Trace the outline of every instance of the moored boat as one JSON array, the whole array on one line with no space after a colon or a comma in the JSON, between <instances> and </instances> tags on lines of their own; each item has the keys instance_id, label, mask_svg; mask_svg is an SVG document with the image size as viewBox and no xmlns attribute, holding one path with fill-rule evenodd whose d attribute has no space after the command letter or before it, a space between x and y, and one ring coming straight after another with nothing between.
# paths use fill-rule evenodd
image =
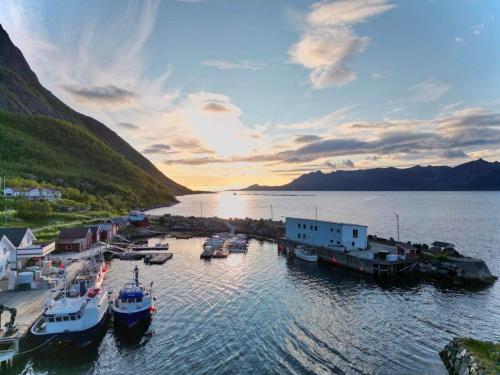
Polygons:
<instances>
[{"instance_id":1,"label":"moored boat","mask_svg":"<svg viewBox=\"0 0 500 375\"><path fill-rule=\"evenodd\" d=\"M108 293L99 288L90 288L81 296L71 297L67 295L60 299L51 301L48 307L31 328L32 335L44 343L68 344L80 348L86 346L94 341L97 336L105 330L108 314Z\"/></svg>"},{"instance_id":2,"label":"moored boat","mask_svg":"<svg viewBox=\"0 0 500 375\"><path fill-rule=\"evenodd\" d=\"M155 305L156 298L153 296L152 282L148 290L139 282L139 271L136 265L134 272L134 280L126 283L120 291L118 296L114 301L112 308L114 319L115 328L128 330L147 326L150 322L156 310Z\"/></svg>"},{"instance_id":3,"label":"moored boat","mask_svg":"<svg viewBox=\"0 0 500 375\"><path fill-rule=\"evenodd\" d=\"M305 261L312 262L317 262L318 260L318 255L312 251L303 247L304 246L297 246L295 250L295 255L296 257Z\"/></svg>"}]
</instances>

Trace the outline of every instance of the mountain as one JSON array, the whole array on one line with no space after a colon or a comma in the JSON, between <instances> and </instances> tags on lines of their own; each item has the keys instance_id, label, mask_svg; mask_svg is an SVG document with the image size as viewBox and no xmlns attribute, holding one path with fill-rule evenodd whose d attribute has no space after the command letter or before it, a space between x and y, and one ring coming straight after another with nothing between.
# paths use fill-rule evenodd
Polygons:
<instances>
[{"instance_id":1,"label":"mountain","mask_svg":"<svg viewBox=\"0 0 500 375\"><path fill-rule=\"evenodd\" d=\"M132 147L117 134L95 119L77 112L65 104L40 84L36 75L30 68L22 53L11 41L7 33L0 24L0 111L14 113L19 115L3 113L0 117L2 135L9 134L9 139L18 143L12 149L18 158L14 164L10 163L8 169L4 151L0 160L0 172L29 174L38 178L54 178L65 179L68 175L77 176L76 164L90 173L94 172L102 178L111 180L115 184L120 184L139 191L142 200L159 203L161 199L175 195L191 193L189 189L175 182L164 175L146 158ZM30 160L42 159L55 161L46 154L56 150L61 157L58 164L64 172L59 175L51 164L41 165L37 162L38 167L31 167ZM77 151L64 146L66 140L60 134L81 137L82 141ZM103 162L104 155L115 162L121 168L105 168L96 161ZM34 149L30 158L18 152L35 144L38 148L40 155ZM147 196L147 189L150 184L159 195L157 198ZM33 139L37 135L50 130L52 138L44 137ZM105 180L100 182L95 177L89 184L106 184ZM79 155L78 163L74 164L75 153ZM60 140L62 144L53 144L52 139ZM4 146L7 140L3 136L0 140ZM71 139L71 144L77 145L77 139ZM18 128L12 127L14 123L18 124ZM39 129L35 126L46 127ZM12 170L12 166L18 169Z\"/></svg>"},{"instance_id":2,"label":"mountain","mask_svg":"<svg viewBox=\"0 0 500 375\"><path fill-rule=\"evenodd\" d=\"M391 191L414 190L500 190L500 163L487 161L480 159L453 167L443 166L416 166L404 169L392 168L394 167L346 171L342 170L329 173L318 171L303 175L282 186L268 186L252 185L243 190L293 190L298 191L345 190L349 191L354 190L368 191L381 190Z\"/></svg>"}]
</instances>

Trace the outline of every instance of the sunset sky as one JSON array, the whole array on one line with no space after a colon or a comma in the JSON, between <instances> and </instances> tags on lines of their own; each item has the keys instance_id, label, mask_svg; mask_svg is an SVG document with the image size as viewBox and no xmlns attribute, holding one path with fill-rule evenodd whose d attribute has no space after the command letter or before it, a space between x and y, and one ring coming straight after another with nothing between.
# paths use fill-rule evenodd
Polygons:
<instances>
[{"instance_id":1,"label":"sunset sky","mask_svg":"<svg viewBox=\"0 0 500 375\"><path fill-rule=\"evenodd\" d=\"M42 83L70 106L105 123L151 160L169 177L193 189L216 190L258 184L281 184L309 171L368 168L380 166L453 165L480 157L496 161L500 155L500 1L459 0L415 0L411 1L371 0L333 1L238 0L92 1L0 1L0 22L23 53Z\"/></svg>"}]
</instances>

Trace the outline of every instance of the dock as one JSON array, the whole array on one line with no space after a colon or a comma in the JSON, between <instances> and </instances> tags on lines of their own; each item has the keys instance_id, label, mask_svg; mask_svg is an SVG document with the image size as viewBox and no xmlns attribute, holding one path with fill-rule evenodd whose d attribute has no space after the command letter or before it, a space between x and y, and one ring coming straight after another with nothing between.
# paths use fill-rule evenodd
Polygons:
<instances>
[{"instance_id":1,"label":"dock","mask_svg":"<svg viewBox=\"0 0 500 375\"><path fill-rule=\"evenodd\" d=\"M43 312L45 303L51 298L56 298L60 293L63 286L63 281L61 278L56 287L52 289L38 289L23 291L7 291L7 285L6 280L2 280L0 287L0 299L3 305L17 309L17 315L15 323L18 332L12 336L4 337L0 337L0 366L3 362L8 365L12 363L19 349L19 340L28 333L30 328ZM76 261L70 264L66 267L67 279L72 280L83 266L83 262Z\"/></svg>"},{"instance_id":2,"label":"dock","mask_svg":"<svg viewBox=\"0 0 500 375\"><path fill-rule=\"evenodd\" d=\"M167 261L171 259L173 257L173 253L158 253L154 254L150 254L150 257L145 257L144 259L147 264L154 265L163 264Z\"/></svg>"}]
</instances>

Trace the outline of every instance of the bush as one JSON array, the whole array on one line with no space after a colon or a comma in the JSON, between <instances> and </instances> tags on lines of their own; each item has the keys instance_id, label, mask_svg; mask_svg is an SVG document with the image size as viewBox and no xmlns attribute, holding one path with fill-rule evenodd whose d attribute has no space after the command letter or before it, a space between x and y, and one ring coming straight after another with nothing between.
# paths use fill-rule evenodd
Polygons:
<instances>
[{"instance_id":1,"label":"bush","mask_svg":"<svg viewBox=\"0 0 500 375\"><path fill-rule=\"evenodd\" d=\"M52 208L51 204L47 201L36 201L22 200L18 205L17 209L16 216L24 220L37 220L46 219L52 215Z\"/></svg>"}]
</instances>

